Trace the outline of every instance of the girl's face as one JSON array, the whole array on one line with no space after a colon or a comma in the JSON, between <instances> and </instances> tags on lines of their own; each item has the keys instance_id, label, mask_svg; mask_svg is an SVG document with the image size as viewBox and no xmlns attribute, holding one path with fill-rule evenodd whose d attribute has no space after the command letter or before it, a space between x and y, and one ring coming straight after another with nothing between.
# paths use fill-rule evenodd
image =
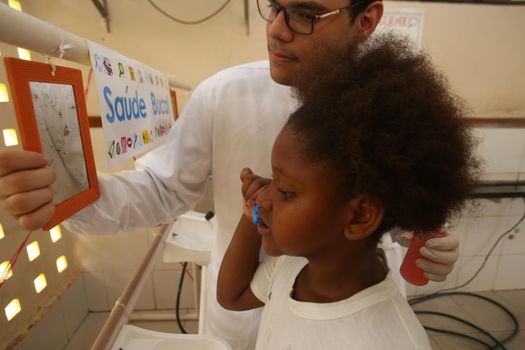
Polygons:
<instances>
[{"instance_id":1,"label":"girl's face","mask_svg":"<svg viewBox=\"0 0 525 350\"><path fill-rule=\"evenodd\" d=\"M279 134L273 146L272 159L273 178L271 184L259 197L256 202L260 205L259 215L265 223L257 226L262 238L263 247L269 255L276 256L284 254L295 256L313 257L322 254L330 254L331 247L340 245L347 241L344 234L344 230L347 218L344 211L345 206L338 197L330 169L324 163L311 163L306 160L303 147L296 133L292 128L287 126Z\"/></svg>"}]
</instances>

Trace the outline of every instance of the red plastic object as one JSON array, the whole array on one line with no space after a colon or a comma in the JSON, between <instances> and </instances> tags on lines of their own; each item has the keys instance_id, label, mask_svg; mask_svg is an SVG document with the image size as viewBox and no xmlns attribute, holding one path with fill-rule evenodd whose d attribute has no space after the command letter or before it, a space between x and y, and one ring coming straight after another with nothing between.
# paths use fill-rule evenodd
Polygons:
<instances>
[{"instance_id":1,"label":"red plastic object","mask_svg":"<svg viewBox=\"0 0 525 350\"><path fill-rule=\"evenodd\" d=\"M404 259L401 265L400 270L401 275L405 280L414 285L421 286L427 284L429 280L423 275L423 270L416 266L415 261L420 258L428 261L430 260L421 255L420 250L425 244L428 239L445 236L448 234L444 231L437 231L435 232L415 233Z\"/></svg>"}]
</instances>

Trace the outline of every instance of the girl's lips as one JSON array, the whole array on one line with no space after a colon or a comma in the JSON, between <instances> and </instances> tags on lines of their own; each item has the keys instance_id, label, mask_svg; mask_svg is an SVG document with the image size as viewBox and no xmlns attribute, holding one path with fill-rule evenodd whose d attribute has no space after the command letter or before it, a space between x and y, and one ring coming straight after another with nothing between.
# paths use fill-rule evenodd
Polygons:
<instances>
[{"instance_id":1,"label":"girl's lips","mask_svg":"<svg viewBox=\"0 0 525 350\"><path fill-rule=\"evenodd\" d=\"M263 223L261 223L257 225L257 229L260 235L265 236L270 234L270 228Z\"/></svg>"}]
</instances>

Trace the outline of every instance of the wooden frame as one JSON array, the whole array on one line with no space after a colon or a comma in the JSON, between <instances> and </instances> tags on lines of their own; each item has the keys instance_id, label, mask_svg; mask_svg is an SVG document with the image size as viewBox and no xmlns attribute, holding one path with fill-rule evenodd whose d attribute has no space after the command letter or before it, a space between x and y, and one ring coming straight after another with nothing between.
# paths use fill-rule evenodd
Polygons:
<instances>
[{"instance_id":1,"label":"wooden frame","mask_svg":"<svg viewBox=\"0 0 525 350\"><path fill-rule=\"evenodd\" d=\"M57 66L53 75L50 64L27 61L9 57L4 59L23 147L26 150L42 153L49 159L49 166L57 171L57 180L54 186L55 213L43 228L48 230L99 198L99 189L89 130L81 70Z\"/></svg>"},{"instance_id":2,"label":"wooden frame","mask_svg":"<svg viewBox=\"0 0 525 350\"><path fill-rule=\"evenodd\" d=\"M177 120L179 116L178 106L177 99L176 91L170 88L169 90L170 94L171 101L173 110L174 120Z\"/></svg>"}]
</instances>

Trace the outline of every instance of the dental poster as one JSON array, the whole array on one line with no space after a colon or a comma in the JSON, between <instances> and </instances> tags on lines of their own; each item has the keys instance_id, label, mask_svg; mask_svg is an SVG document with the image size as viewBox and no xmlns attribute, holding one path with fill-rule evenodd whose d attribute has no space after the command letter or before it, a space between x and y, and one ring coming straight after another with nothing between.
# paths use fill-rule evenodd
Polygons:
<instances>
[{"instance_id":1,"label":"dental poster","mask_svg":"<svg viewBox=\"0 0 525 350\"><path fill-rule=\"evenodd\" d=\"M166 135L172 124L173 118L173 112L167 77L149 66L128 58L103 46L87 41L98 94L101 111L101 116L106 146L106 154L109 166L115 166L120 162L159 145Z\"/></svg>"},{"instance_id":2,"label":"dental poster","mask_svg":"<svg viewBox=\"0 0 525 350\"><path fill-rule=\"evenodd\" d=\"M408 36L414 43L419 50L421 46L424 12L421 10L414 9L394 10L389 10L385 9L383 16L378 25L378 32L385 30L391 30Z\"/></svg>"}]
</instances>

